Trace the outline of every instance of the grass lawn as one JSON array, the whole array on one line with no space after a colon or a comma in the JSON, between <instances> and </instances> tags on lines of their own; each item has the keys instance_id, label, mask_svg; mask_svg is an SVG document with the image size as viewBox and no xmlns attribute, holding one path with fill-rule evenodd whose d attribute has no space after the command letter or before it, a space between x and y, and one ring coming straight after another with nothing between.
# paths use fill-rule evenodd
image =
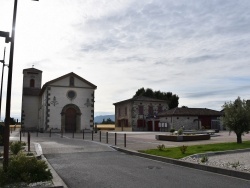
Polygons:
<instances>
[{"instance_id":1,"label":"grass lawn","mask_svg":"<svg viewBox=\"0 0 250 188\"><path fill-rule=\"evenodd\" d=\"M250 141L246 141L241 144L237 144L236 142L228 143L220 143L216 144L200 145L188 146L185 154L182 154L180 148L178 147L170 148L166 148L161 151L162 150L156 149L144 150L138 151L140 152L148 154L154 155L171 158L178 159L191 155L199 153L211 152L222 151L230 150L243 149L250 148Z\"/></svg>"}]
</instances>

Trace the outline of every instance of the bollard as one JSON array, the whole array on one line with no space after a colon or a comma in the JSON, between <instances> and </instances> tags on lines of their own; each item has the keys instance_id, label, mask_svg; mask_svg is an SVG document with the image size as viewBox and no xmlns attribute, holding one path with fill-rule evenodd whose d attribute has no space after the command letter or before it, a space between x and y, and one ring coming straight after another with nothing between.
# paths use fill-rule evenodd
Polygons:
<instances>
[{"instance_id":1,"label":"bollard","mask_svg":"<svg viewBox=\"0 0 250 188\"><path fill-rule=\"evenodd\" d=\"M30 152L30 132L28 132L28 152Z\"/></svg>"},{"instance_id":2,"label":"bollard","mask_svg":"<svg viewBox=\"0 0 250 188\"><path fill-rule=\"evenodd\" d=\"M117 133L115 133L115 146L117 143Z\"/></svg>"},{"instance_id":3,"label":"bollard","mask_svg":"<svg viewBox=\"0 0 250 188\"><path fill-rule=\"evenodd\" d=\"M92 131L92 142L93 140L93 135L94 131Z\"/></svg>"},{"instance_id":4,"label":"bollard","mask_svg":"<svg viewBox=\"0 0 250 188\"><path fill-rule=\"evenodd\" d=\"M101 141L101 130L100 132L100 143Z\"/></svg>"},{"instance_id":5,"label":"bollard","mask_svg":"<svg viewBox=\"0 0 250 188\"><path fill-rule=\"evenodd\" d=\"M106 132L106 142L108 145L108 132Z\"/></svg>"},{"instance_id":6,"label":"bollard","mask_svg":"<svg viewBox=\"0 0 250 188\"><path fill-rule=\"evenodd\" d=\"M124 147L126 147L126 134L124 134Z\"/></svg>"},{"instance_id":7,"label":"bollard","mask_svg":"<svg viewBox=\"0 0 250 188\"><path fill-rule=\"evenodd\" d=\"M83 131L83 141L84 139L84 129Z\"/></svg>"},{"instance_id":8,"label":"bollard","mask_svg":"<svg viewBox=\"0 0 250 188\"><path fill-rule=\"evenodd\" d=\"M50 131L49 137L51 137L51 128Z\"/></svg>"},{"instance_id":9,"label":"bollard","mask_svg":"<svg viewBox=\"0 0 250 188\"><path fill-rule=\"evenodd\" d=\"M21 141L21 135L22 133L20 129L20 131L20 143Z\"/></svg>"}]
</instances>

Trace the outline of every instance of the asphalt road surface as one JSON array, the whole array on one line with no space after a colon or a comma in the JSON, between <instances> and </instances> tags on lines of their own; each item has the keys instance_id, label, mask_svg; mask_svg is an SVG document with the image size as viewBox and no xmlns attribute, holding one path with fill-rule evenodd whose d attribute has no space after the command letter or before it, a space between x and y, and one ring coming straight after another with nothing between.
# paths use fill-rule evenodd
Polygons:
<instances>
[{"instance_id":1,"label":"asphalt road surface","mask_svg":"<svg viewBox=\"0 0 250 188\"><path fill-rule=\"evenodd\" d=\"M250 181L217 174L174 165L151 160L143 158L122 153L114 150L107 145L99 142L87 141L80 139L75 139L68 137L62 138L58 135L50 138L46 137L32 137L32 141L40 143L42 147L44 155L59 175L70 188L132 188L136 187L141 188L158 188L172 187L177 188L182 187L189 188L205 188L209 187L214 188L250 188Z\"/></svg>"}]
</instances>

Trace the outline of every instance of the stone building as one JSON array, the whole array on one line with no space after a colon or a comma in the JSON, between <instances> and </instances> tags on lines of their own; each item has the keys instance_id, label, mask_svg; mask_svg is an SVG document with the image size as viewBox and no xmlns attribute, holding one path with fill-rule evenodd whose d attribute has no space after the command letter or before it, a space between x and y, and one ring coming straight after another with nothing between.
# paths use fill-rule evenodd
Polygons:
<instances>
[{"instance_id":1,"label":"stone building","mask_svg":"<svg viewBox=\"0 0 250 188\"><path fill-rule=\"evenodd\" d=\"M22 127L27 130L34 130L47 131L50 129L55 129L62 130L65 132L70 132L74 131L79 132L85 129L89 129L93 126L94 114L94 92L97 87L93 84L72 72L50 81L46 83L41 88L42 78L42 71L34 68L23 69L23 84L22 107Z\"/></svg>"},{"instance_id":2,"label":"stone building","mask_svg":"<svg viewBox=\"0 0 250 188\"><path fill-rule=\"evenodd\" d=\"M120 131L159 131L159 124L158 126L159 120L156 116L157 113L168 109L168 106L167 101L150 98L142 96L138 96L133 98L115 103L114 102L115 108L115 130Z\"/></svg>"},{"instance_id":3,"label":"stone building","mask_svg":"<svg viewBox=\"0 0 250 188\"><path fill-rule=\"evenodd\" d=\"M198 130L202 128L209 129L217 129L221 130L222 128L220 122L220 118L223 114L223 112L213 110L204 108L180 108L176 107L176 108L162 112L157 115L160 120L160 125L163 124L167 124L167 128L168 132L172 127L176 130L183 128L187 130L195 129Z\"/></svg>"}]
</instances>

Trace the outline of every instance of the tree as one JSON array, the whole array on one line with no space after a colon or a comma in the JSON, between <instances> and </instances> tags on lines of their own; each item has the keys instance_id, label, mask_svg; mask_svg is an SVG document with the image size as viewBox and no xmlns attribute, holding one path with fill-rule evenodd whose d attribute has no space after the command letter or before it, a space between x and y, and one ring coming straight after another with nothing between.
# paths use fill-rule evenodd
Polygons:
<instances>
[{"instance_id":1,"label":"tree","mask_svg":"<svg viewBox=\"0 0 250 188\"><path fill-rule=\"evenodd\" d=\"M112 124L116 123L109 118L107 118L106 122L104 118L102 122L101 124Z\"/></svg>"},{"instance_id":2,"label":"tree","mask_svg":"<svg viewBox=\"0 0 250 188\"><path fill-rule=\"evenodd\" d=\"M10 125L15 125L16 123L16 119L11 117L10 118Z\"/></svg>"},{"instance_id":3,"label":"tree","mask_svg":"<svg viewBox=\"0 0 250 188\"><path fill-rule=\"evenodd\" d=\"M228 127L230 132L234 131L237 137L237 143L242 143L242 136L244 133L248 133L250 129L250 104L245 101L246 100L241 100L239 96L234 102L225 102L224 106L223 104L224 112L223 123Z\"/></svg>"},{"instance_id":4,"label":"tree","mask_svg":"<svg viewBox=\"0 0 250 188\"><path fill-rule=\"evenodd\" d=\"M171 93L173 92L169 92L153 91L152 89L148 88L145 90L144 87L139 89L138 89L134 96L132 97L142 96L158 99L167 101L170 109L177 107L178 107L179 101L178 102L179 98L178 95L174 94Z\"/></svg>"}]
</instances>

